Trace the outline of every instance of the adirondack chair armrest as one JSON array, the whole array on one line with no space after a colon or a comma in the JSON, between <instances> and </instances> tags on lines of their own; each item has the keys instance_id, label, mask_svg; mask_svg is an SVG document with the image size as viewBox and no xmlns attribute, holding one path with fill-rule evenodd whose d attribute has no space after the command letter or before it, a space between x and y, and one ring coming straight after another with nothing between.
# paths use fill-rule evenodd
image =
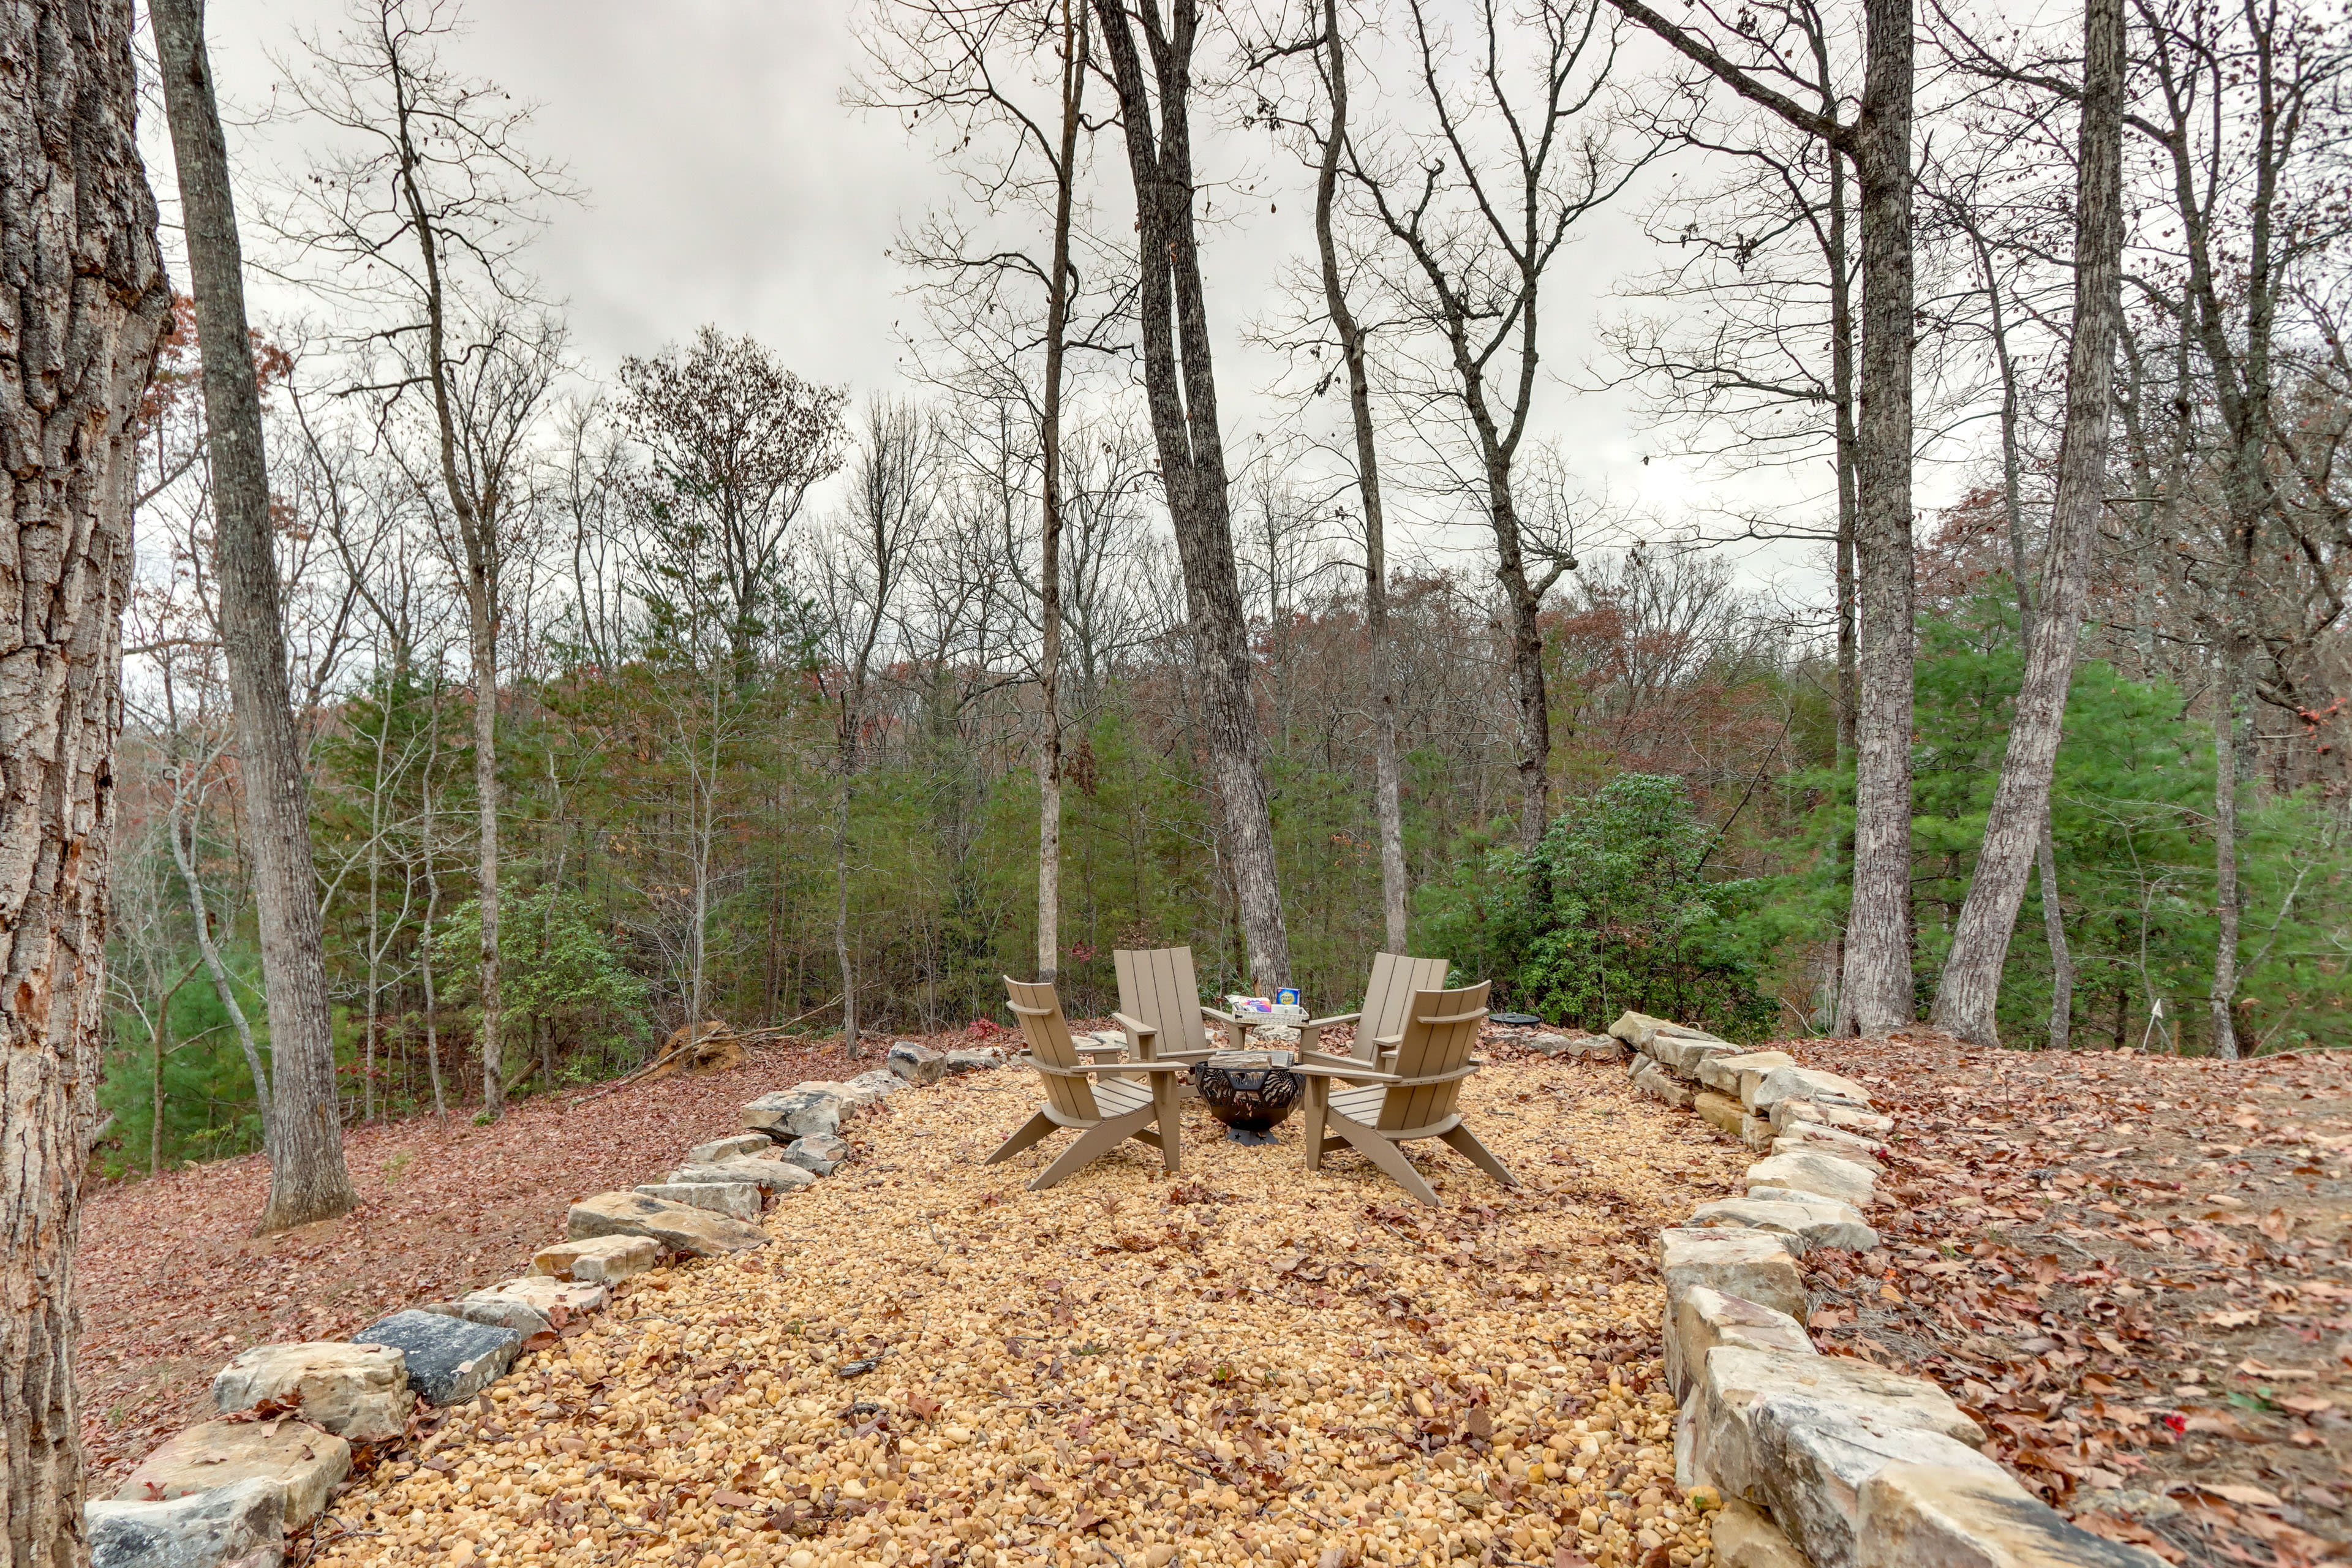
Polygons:
<instances>
[{"instance_id":1,"label":"adirondack chair armrest","mask_svg":"<svg viewBox=\"0 0 2352 1568\"><path fill-rule=\"evenodd\" d=\"M1406 1079L1387 1075L1383 1080L1396 1087L1422 1087L1454 1081L1469 1077L1481 1068L1484 1063L1473 1060L1447 1073Z\"/></svg>"},{"instance_id":2,"label":"adirondack chair armrest","mask_svg":"<svg viewBox=\"0 0 2352 1568\"><path fill-rule=\"evenodd\" d=\"M1202 1005L1201 1011L1202 1017L1230 1025L1235 1024L1236 1020L1234 1015Z\"/></svg>"},{"instance_id":3,"label":"adirondack chair armrest","mask_svg":"<svg viewBox=\"0 0 2352 1568\"><path fill-rule=\"evenodd\" d=\"M1045 1063L1026 1054L1014 1059L1013 1065L1026 1067L1043 1075L1076 1079L1091 1077L1103 1074L1122 1075L1132 1073L1171 1072L1180 1070L1186 1063L1168 1061L1148 1061L1089 1062L1076 1068L1062 1068Z\"/></svg>"},{"instance_id":4,"label":"adirondack chair armrest","mask_svg":"<svg viewBox=\"0 0 2352 1568\"><path fill-rule=\"evenodd\" d=\"M1403 1037L1401 1030L1398 1034L1383 1037L1377 1037L1371 1043L1382 1052L1392 1051L1401 1046Z\"/></svg>"},{"instance_id":5,"label":"adirondack chair armrest","mask_svg":"<svg viewBox=\"0 0 2352 1568\"><path fill-rule=\"evenodd\" d=\"M1159 1033L1158 1026L1122 1013L1114 1013L1111 1016L1112 1022L1127 1033L1131 1042L1139 1043L1142 1039L1156 1038Z\"/></svg>"},{"instance_id":6,"label":"adirondack chair armrest","mask_svg":"<svg viewBox=\"0 0 2352 1568\"><path fill-rule=\"evenodd\" d=\"M1394 1074L1373 1069L1361 1061L1353 1059L1341 1063L1331 1064L1311 1063L1296 1063L1287 1070L1296 1076L1342 1079L1353 1086L1393 1086L1411 1081L1399 1079Z\"/></svg>"},{"instance_id":7,"label":"adirondack chair armrest","mask_svg":"<svg viewBox=\"0 0 2352 1568\"><path fill-rule=\"evenodd\" d=\"M1296 1053L1297 1063L1307 1066L1335 1068L1360 1069L1364 1065L1360 1059L1323 1052L1308 1047Z\"/></svg>"},{"instance_id":8,"label":"adirondack chair armrest","mask_svg":"<svg viewBox=\"0 0 2352 1568\"><path fill-rule=\"evenodd\" d=\"M1488 1016L1488 1009L1479 1008L1467 1012L1427 1017L1419 1021L1433 1026L1485 1020Z\"/></svg>"},{"instance_id":9,"label":"adirondack chair armrest","mask_svg":"<svg viewBox=\"0 0 2352 1568\"><path fill-rule=\"evenodd\" d=\"M1360 1019L1362 1014L1359 1011L1347 1014L1309 1020L1302 1026L1302 1030L1318 1030L1343 1024L1355 1023Z\"/></svg>"},{"instance_id":10,"label":"adirondack chair armrest","mask_svg":"<svg viewBox=\"0 0 2352 1568\"><path fill-rule=\"evenodd\" d=\"M1076 1050L1082 1055L1091 1058L1101 1055L1124 1052L1128 1047L1126 1042L1108 1042L1093 1041L1082 1043L1074 1042Z\"/></svg>"}]
</instances>

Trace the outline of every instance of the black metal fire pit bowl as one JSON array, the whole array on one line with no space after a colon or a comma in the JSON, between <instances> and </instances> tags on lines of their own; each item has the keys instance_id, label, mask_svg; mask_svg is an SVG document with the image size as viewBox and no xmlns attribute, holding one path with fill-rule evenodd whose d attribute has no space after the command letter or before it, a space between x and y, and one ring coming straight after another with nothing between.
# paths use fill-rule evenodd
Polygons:
<instances>
[{"instance_id":1,"label":"black metal fire pit bowl","mask_svg":"<svg viewBox=\"0 0 2352 1568\"><path fill-rule=\"evenodd\" d=\"M1292 1113L1303 1094L1302 1080L1287 1069L1295 1058L1290 1051L1220 1051L1192 1068L1196 1086L1210 1112L1227 1125L1229 1139L1249 1145L1275 1142L1271 1130Z\"/></svg>"}]
</instances>

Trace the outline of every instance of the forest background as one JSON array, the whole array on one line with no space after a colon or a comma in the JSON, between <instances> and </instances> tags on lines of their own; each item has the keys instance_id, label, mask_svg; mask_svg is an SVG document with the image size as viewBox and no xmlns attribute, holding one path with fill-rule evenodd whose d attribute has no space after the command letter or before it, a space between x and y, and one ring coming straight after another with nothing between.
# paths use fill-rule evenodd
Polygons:
<instances>
[{"instance_id":1,"label":"forest background","mask_svg":"<svg viewBox=\"0 0 2352 1568\"><path fill-rule=\"evenodd\" d=\"M1038 953L1042 738L1059 760L1058 928L1048 943L1074 1013L1106 1010L1119 946L1192 945L1210 991L1253 977L1194 639L1133 342L1135 216L1121 201L1117 124L1069 6L873 1L850 109L895 117L957 188L889 237L909 296L896 390L803 379L776 349L719 327L597 365L571 349L562 304L538 283L531 244L581 191L539 159L528 108L467 72L466 33L443 8L362 4L346 27L288 37L278 112L307 127L299 167L253 170L240 193L256 270L305 304L259 337L291 684L310 788L342 1114L471 1113L482 1082L480 949L486 866L497 867L495 1005L510 1093L624 1072L694 1019L839 1030L848 996L861 1037L998 1017L1000 975L1034 973ZM1500 1003L1597 1028L1625 1007L1750 1037L1829 1032L1851 879L1855 633L1851 178L1836 157L1677 74L1604 5L1340 6L1370 57L1343 176L1335 180L1333 261L1365 324L1381 457L1399 532L1381 576L1412 949L1493 979ZM2127 289L2106 506L2053 797L2049 851L2002 971L2004 1042L2209 1049L2217 972L2248 1049L2345 1045L2343 18L2290 5L2132 9ZM1924 1014L1969 884L2023 663L2021 623L2042 570L2070 327L2071 110L2033 77L2073 18L2044 30L1937 15L1925 22L1917 184L1920 453L1951 493L1923 521L1911 841L1914 984ZM259 1147L268 1065L246 826L216 616L212 497L192 315L169 344L145 414L141 577L129 625L107 1111L116 1173ZM1376 773L1381 711L1347 391L1314 258L1289 258L1264 298L1235 300L1211 325L1274 369L1226 434L1252 688L1290 972L1318 1012L1349 1007L1387 931ZM1286 47L1301 16L1231 6L1204 45L1195 111L1244 152L1207 202L1311 199L1328 81ZM1722 481L1704 502L1662 510L1610 493L1556 410L1611 388L1635 410L1654 458ZM1832 103L1859 84L1859 19L1764 6L1754 23ZM2247 539L2224 494L2237 427L2226 396L2256 360L2278 414L2262 425L2263 511ZM1063 342L1057 650L1045 649L1045 350ZM1465 387L1500 400L1517 584L1498 580L1491 437ZM1503 331L1465 383L1452 354L1444 279L1472 302L1457 315ZM414 327L430 304L457 369L446 397L423 396ZM1558 242L1520 254L1479 203L1517 179L1532 230ZM1515 593L1528 591L1547 734L1531 749ZM1542 357L1534 318L1574 318L1598 346ZM2200 332L2200 256L2223 258L2219 333ZM1097 95L1066 144L1050 132L1075 72ZM443 236L437 279L399 259L410 224ZM1076 265L1037 261L1066 191ZM1637 242L1578 247L1597 213ZM413 163L385 153L420 104ZM1048 330L1049 275L1079 279ZM983 37L952 33L971 14L1004 19Z\"/></svg>"}]
</instances>

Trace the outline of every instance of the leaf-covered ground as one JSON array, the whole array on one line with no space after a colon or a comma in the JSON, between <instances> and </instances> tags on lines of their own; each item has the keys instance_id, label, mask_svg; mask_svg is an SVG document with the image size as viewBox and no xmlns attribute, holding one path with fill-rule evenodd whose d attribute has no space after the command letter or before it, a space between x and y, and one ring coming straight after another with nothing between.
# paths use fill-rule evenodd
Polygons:
<instances>
[{"instance_id":1,"label":"leaf-covered ground","mask_svg":"<svg viewBox=\"0 0 2352 1568\"><path fill-rule=\"evenodd\" d=\"M1880 1250L1808 1259L1816 1341L1830 1348L1935 1376L1993 1433L1990 1450L2062 1510L2099 1532L2151 1546L2173 1562L2294 1564L2346 1554L2352 1453L2352 1056L2315 1054L2233 1064L2108 1051L2053 1055L1968 1049L1936 1039L1872 1047L1824 1039L1790 1043L1801 1060L1855 1076L1898 1121L1893 1157L1881 1182Z\"/></svg>"},{"instance_id":2,"label":"leaf-covered ground","mask_svg":"<svg viewBox=\"0 0 2352 1568\"><path fill-rule=\"evenodd\" d=\"M239 1351L258 1342L343 1338L398 1307L450 1297L515 1275L577 1196L655 1179L690 1144L735 1127L739 1105L778 1080L852 1076L878 1059L845 1067L836 1051L783 1047L755 1051L749 1066L703 1077L675 1076L615 1090L593 1089L520 1101L500 1124L481 1128L458 1114L348 1129L345 1152L362 1203L346 1216L260 1240L248 1234L267 1194L268 1169L257 1154L91 1189L76 1266L85 1333L77 1369L94 1488L124 1475L166 1436L210 1415L210 1377Z\"/></svg>"}]
</instances>

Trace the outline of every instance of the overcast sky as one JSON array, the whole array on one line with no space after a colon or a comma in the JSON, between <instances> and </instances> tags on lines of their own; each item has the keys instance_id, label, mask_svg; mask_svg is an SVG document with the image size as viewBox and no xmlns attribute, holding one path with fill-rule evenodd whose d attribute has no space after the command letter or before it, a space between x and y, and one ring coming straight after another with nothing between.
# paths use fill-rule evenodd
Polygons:
<instances>
[{"instance_id":1,"label":"overcast sky","mask_svg":"<svg viewBox=\"0 0 2352 1568\"><path fill-rule=\"evenodd\" d=\"M901 217L952 195L933 158L890 118L861 115L841 105L860 58L849 22L856 0L473 0L471 33L449 48L451 63L541 104L532 146L564 162L588 195L583 206L560 210L532 254L532 267L568 308L575 345L592 373L606 375L622 354L650 353L709 322L768 342L803 376L864 390L897 387L905 277L886 256ZM1622 398L1574 392L1562 377L1582 377L1592 321L1615 278L1646 264L1648 245L1623 212L1598 222L1559 273L1543 423L1563 437L1583 486L1677 521L1704 489L1669 461L1642 462L1659 444L1633 428ZM1267 303L1284 259L1307 252L1311 237L1303 197L1208 236L1213 310L1231 441L1272 415L1254 394L1274 367L1244 350L1240 329ZM265 110L296 27L335 26L341 0L211 0L207 33L230 112ZM299 164L301 129L285 123L231 134L241 177ZM156 114L150 122L152 168L169 196L170 165ZM1301 179L1277 154L1258 151L1259 172L1278 183ZM1775 572L1803 558L1790 550L1748 563L1750 572ZM294 305L262 293L263 310Z\"/></svg>"}]
</instances>

